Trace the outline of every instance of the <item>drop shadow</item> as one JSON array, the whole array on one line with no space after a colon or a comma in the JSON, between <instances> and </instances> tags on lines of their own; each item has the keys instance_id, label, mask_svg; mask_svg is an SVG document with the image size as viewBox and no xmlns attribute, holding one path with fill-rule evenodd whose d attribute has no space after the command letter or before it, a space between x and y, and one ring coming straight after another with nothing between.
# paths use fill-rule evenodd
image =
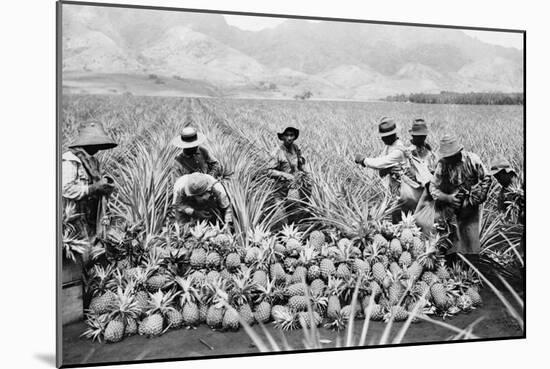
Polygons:
<instances>
[{"instance_id":1,"label":"drop shadow","mask_svg":"<svg viewBox=\"0 0 550 369\"><path fill-rule=\"evenodd\" d=\"M53 367L56 367L56 358L55 354L49 353L37 353L33 356L42 362L47 364Z\"/></svg>"}]
</instances>

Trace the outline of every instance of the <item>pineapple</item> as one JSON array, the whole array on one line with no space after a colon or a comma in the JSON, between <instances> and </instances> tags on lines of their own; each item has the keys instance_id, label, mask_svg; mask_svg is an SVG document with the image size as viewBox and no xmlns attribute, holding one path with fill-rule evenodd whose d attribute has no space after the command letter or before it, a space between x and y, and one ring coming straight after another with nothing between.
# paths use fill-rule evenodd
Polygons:
<instances>
[{"instance_id":1,"label":"pineapple","mask_svg":"<svg viewBox=\"0 0 550 369\"><path fill-rule=\"evenodd\" d=\"M390 243L389 248L391 253L395 258L399 258L403 250L400 240L396 238L393 238Z\"/></svg>"},{"instance_id":2,"label":"pineapple","mask_svg":"<svg viewBox=\"0 0 550 369\"><path fill-rule=\"evenodd\" d=\"M396 305L398 306L391 306L389 312L384 316L384 320L387 322L392 321L398 322L407 320L408 316L408 311L402 306Z\"/></svg>"},{"instance_id":3,"label":"pineapple","mask_svg":"<svg viewBox=\"0 0 550 369\"><path fill-rule=\"evenodd\" d=\"M425 271L422 275L422 280L430 286L431 286L435 283L440 282L439 278L433 273L429 271Z\"/></svg>"},{"instance_id":4,"label":"pineapple","mask_svg":"<svg viewBox=\"0 0 550 369\"><path fill-rule=\"evenodd\" d=\"M297 295L290 297L288 304L289 308L293 311L306 311L308 308L308 298L305 296L300 295Z\"/></svg>"},{"instance_id":5,"label":"pineapple","mask_svg":"<svg viewBox=\"0 0 550 369\"><path fill-rule=\"evenodd\" d=\"M422 267L419 262L415 260L411 264L408 268L406 273L409 278L415 281L421 276L422 272Z\"/></svg>"},{"instance_id":6,"label":"pineapple","mask_svg":"<svg viewBox=\"0 0 550 369\"><path fill-rule=\"evenodd\" d=\"M328 283L327 289L329 296L328 300L327 315L328 317L333 319L337 317L340 312L341 308L340 301L340 295L344 286L344 284L342 280L330 277Z\"/></svg>"},{"instance_id":7,"label":"pineapple","mask_svg":"<svg viewBox=\"0 0 550 369\"><path fill-rule=\"evenodd\" d=\"M387 239L383 236L380 234L378 233L374 235L372 243L378 247L380 249L385 249L388 247L389 243Z\"/></svg>"},{"instance_id":8,"label":"pineapple","mask_svg":"<svg viewBox=\"0 0 550 369\"><path fill-rule=\"evenodd\" d=\"M211 271L207 273L205 282L208 283L209 283L213 282L217 280L221 277L219 272L215 270L211 270Z\"/></svg>"},{"instance_id":9,"label":"pineapple","mask_svg":"<svg viewBox=\"0 0 550 369\"><path fill-rule=\"evenodd\" d=\"M139 329L140 334L148 336L156 336L162 334L164 326L164 317L168 311L175 310L171 305L172 302L176 296L171 292L164 293L160 290L150 295L150 300L149 309L147 312L147 316L141 323Z\"/></svg>"},{"instance_id":10,"label":"pineapple","mask_svg":"<svg viewBox=\"0 0 550 369\"><path fill-rule=\"evenodd\" d=\"M292 273L291 282L294 283L298 283L304 281L306 281L307 277L307 269L303 266L297 266L295 269L293 275Z\"/></svg>"},{"instance_id":11,"label":"pineapple","mask_svg":"<svg viewBox=\"0 0 550 369\"><path fill-rule=\"evenodd\" d=\"M284 330L289 330L294 329L298 327L298 323L296 314L294 313L288 308L284 306L277 305L272 308L272 316L274 320L274 326L279 329Z\"/></svg>"},{"instance_id":12,"label":"pineapple","mask_svg":"<svg viewBox=\"0 0 550 369\"><path fill-rule=\"evenodd\" d=\"M175 282L180 292L179 297L179 304L181 308L182 322L187 326L192 327L197 325L200 321L199 312L198 302L200 301L199 295L199 291L193 286L193 278L183 278L179 276L175 278Z\"/></svg>"},{"instance_id":13,"label":"pineapple","mask_svg":"<svg viewBox=\"0 0 550 369\"><path fill-rule=\"evenodd\" d=\"M382 305L378 304L372 304L370 308L370 320L377 321L379 321L383 319L385 315L384 308ZM366 311L365 312L366 317L368 312L368 307Z\"/></svg>"},{"instance_id":14,"label":"pineapple","mask_svg":"<svg viewBox=\"0 0 550 369\"><path fill-rule=\"evenodd\" d=\"M268 302L264 300L256 306L256 310L254 312L254 319L260 323L265 323L270 319L271 311L271 306Z\"/></svg>"},{"instance_id":15,"label":"pineapple","mask_svg":"<svg viewBox=\"0 0 550 369\"><path fill-rule=\"evenodd\" d=\"M208 308L206 316L206 324L212 328L219 328L222 324L224 313L224 308L220 306L214 305L213 305Z\"/></svg>"},{"instance_id":16,"label":"pineapple","mask_svg":"<svg viewBox=\"0 0 550 369\"><path fill-rule=\"evenodd\" d=\"M382 292L382 290L379 284L375 281L370 281L368 286L368 290L370 294L375 296L375 297L379 296Z\"/></svg>"},{"instance_id":17,"label":"pineapple","mask_svg":"<svg viewBox=\"0 0 550 369\"><path fill-rule=\"evenodd\" d=\"M181 327L183 323L184 319L183 318L183 313L178 310L174 309L175 310L170 310L166 312L166 320L168 324L168 327L176 329Z\"/></svg>"},{"instance_id":18,"label":"pineapple","mask_svg":"<svg viewBox=\"0 0 550 369\"><path fill-rule=\"evenodd\" d=\"M323 280L321 279L316 279L311 282L310 289L312 295L323 295L326 286Z\"/></svg>"},{"instance_id":19,"label":"pineapple","mask_svg":"<svg viewBox=\"0 0 550 369\"><path fill-rule=\"evenodd\" d=\"M412 261L412 257L410 253L407 251L403 251L403 252L399 258L399 263L403 268L407 268L411 265Z\"/></svg>"},{"instance_id":20,"label":"pineapple","mask_svg":"<svg viewBox=\"0 0 550 369\"><path fill-rule=\"evenodd\" d=\"M238 330L240 323L239 319L240 319L238 311L231 307L227 309L226 310L223 316L222 323L222 327L226 330Z\"/></svg>"},{"instance_id":21,"label":"pineapple","mask_svg":"<svg viewBox=\"0 0 550 369\"><path fill-rule=\"evenodd\" d=\"M268 282L268 278L267 273L263 270L256 270L253 275L253 282L257 284L258 286L262 287L266 287Z\"/></svg>"},{"instance_id":22,"label":"pineapple","mask_svg":"<svg viewBox=\"0 0 550 369\"><path fill-rule=\"evenodd\" d=\"M405 292L405 290L400 280L394 280L391 284L388 290L388 301L390 305L395 305L398 303Z\"/></svg>"},{"instance_id":23,"label":"pineapple","mask_svg":"<svg viewBox=\"0 0 550 369\"><path fill-rule=\"evenodd\" d=\"M285 281L286 277L286 273L285 273L284 269L280 263L275 263L270 265L270 276L273 281L278 282Z\"/></svg>"},{"instance_id":24,"label":"pineapple","mask_svg":"<svg viewBox=\"0 0 550 369\"><path fill-rule=\"evenodd\" d=\"M315 230L310 233L309 238L309 242L312 247L317 251L320 251L322 247L325 243L326 241L325 236L321 231Z\"/></svg>"},{"instance_id":25,"label":"pineapple","mask_svg":"<svg viewBox=\"0 0 550 369\"><path fill-rule=\"evenodd\" d=\"M103 268L103 266L95 265L91 272L90 284L88 288L92 291L92 299L90 303L89 308L94 314L99 315L109 312L113 307L116 297L115 293L110 289L112 285L113 270L112 267Z\"/></svg>"},{"instance_id":26,"label":"pineapple","mask_svg":"<svg viewBox=\"0 0 550 369\"><path fill-rule=\"evenodd\" d=\"M239 307L238 312L242 320L244 320L248 325L252 325L254 323L255 319L254 315L250 306L248 303L244 303L246 304L243 304Z\"/></svg>"},{"instance_id":27,"label":"pineapple","mask_svg":"<svg viewBox=\"0 0 550 369\"><path fill-rule=\"evenodd\" d=\"M86 324L88 327L81 335L93 341L101 342L104 333L107 326L109 322L109 314L102 314L98 315L91 312L92 313L86 314Z\"/></svg>"},{"instance_id":28,"label":"pineapple","mask_svg":"<svg viewBox=\"0 0 550 369\"><path fill-rule=\"evenodd\" d=\"M415 223L414 217L412 213L408 213L407 215L402 214L402 220L400 225L401 229L399 240L400 240L401 244L407 248L412 247L414 237L419 234L419 230Z\"/></svg>"},{"instance_id":29,"label":"pineapple","mask_svg":"<svg viewBox=\"0 0 550 369\"><path fill-rule=\"evenodd\" d=\"M233 241L231 236L227 234L223 233L220 233L212 238L210 241L216 248L221 249L226 249L230 247Z\"/></svg>"},{"instance_id":30,"label":"pineapple","mask_svg":"<svg viewBox=\"0 0 550 369\"><path fill-rule=\"evenodd\" d=\"M138 328L136 319L130 318L129 318L126 324L125 331L126 332L124 332L126 336L130 336L134 335L138 333Z\"/></svg>"},{"instance_id":31,"label":"pineapple","mask_svg":"<svg viewBox=\"0 0 550 369\"><path fill-rule=\"evenodd\" d=\"M448 280L450 278L450 274L448 269L446 265L445 264L444 260L441 260L435 274L440 279L438 280L444 281Z\"/></svg>"},{"instance_id":32,"label":"pineapple","mask_svg":"<svg viewBox=\"0 0 550 369\"><path fill-rule=\"evenodd\" d=\"M124 324L121 320L115 319L108 322L104 334L104 338L106 342L117 342L121 341L124 336L124 332L125 328Z\"/></svg>"},{"instance_id":33,"label":"pineapple","mask_svg":"<svg viewBox=\"0 0 550 369\"><path fill-rule=\"evenodd\" d=\"M482 301L481 297L478 291L474 287L470 287L466 290L465 294L470 298L472 302L472 306L476 307L480 305L481 305Z\"/></svg>"},{"instance_id":34,"label":"pineapple","mask_svg":"<svg viewBox=\"0 0 550 369\"><path fill-rule=\"evenodd\" d=\"M205 267L207 258L207 254L205 249L202 247L198 247L194 249L193 250L190 257L190 265L195 268L199 269Z\"/></svg>"},{"instance_id":35,"label":"pineapple","mask_svg":"<svg viewBox=\"0 0 550 369\"><path fill-rule=\"evenodd\" d=\"M321 274L321 270L319 266L314 264L310 266L309 267L307 273L307 279L311 281L320 278Z\"/></svg>"},{"instance_id":36,"label":"pineapple","mask_svg":"<svg viewBox=\"0 0 550 369\"><path fill-rule=\"evenodd\" d=\"M347 280L351 279L352 275L352 274L347 264L345 263L340 263L336 271L335 276L343 280Z\"/></svg>"},{"instance_id":37,"label":"pineapple","mask_svg":"<svg viewBox=\"0 0 550 369\"><path fill-rule=\"evenodd\" d=\"M208 309L209 306L205 303L202 303L202 301L199 305L199 323L205 323Z\"/></svg>"},{"instance_id":38,"label":"pineapple","mask_svg":"<svg viewBox=\"0 0 550 369\"><path fill-rule=\"evenodd\" d=\"M352 271L357 274L366 276L370 271L370 264L359 258L355 258L357 259L354 259L351 265L352 267Z\"/></svg>"},{"instance_id":39,"label":"pineapple","mask_svg":"<svg viewBox=\"0 0 550 369\"><path fill-rule=\"evenodd\" d=\"M403 271L399 265L395 262L392 262L390 265L389 269L392 274L399 274L403 273Z\"/></svg>"},{"instance_id":40,"label":"pineapple","mask_svg":"<svg viewBox=\"0 0 550 369\"><path fill-rule=\"evenodd\" d=\"M326 258L321 261L320 266L320 271L323 278L328 279L336 273L336 269L331 259Z\"/></svg>"},{"instance_id":41,"label":"pineapple","mask_svg":"<svg viewBox=\"0 0 550 369\"><path fill-rule=\"evenodd\" d=\"M296 283L292 284L286 288L286 293L289 297L298 296L298 295L303 296L306 294L307 285L305 283L299 282L300 283Z\"/></svg>"},{"instance_id":42,"label":"pineapple","mask_svg":"<svg viewBox=\"0 0 550 369\"><path fill-rule=\"evenodd\" d=\"M287 239L285 246L285 247L287 251L290 255L296 255L300 253L303 249L303 247L300 241L296 239L292 238L288 240Z\"/></svg>"},{"instance_id":43,"label":"pineapple","mask_svg":"<svg viewBox=\"0 0 550 369\"><path fill-rule=\"evenodd\" d=\"M219 267L221 260L221 258L218 252L213 251L209 253L208 253L206 257L205 263L208 268L215 268Z\"/></svg>"},{"instance_id":44,"label":"pineapple","mask_svg":"<svg viewBox=\"0 0 550 369\"><path fill-rule=\"evenodd\" d=\"M291 257L288 257L284 259L284 266L286 271L288 272L292 272L297 264L299 259Z\"/></svg>"},{"instance_id":45,"label":"pineapple","mask_svg":"<svg viewBox=\"0 0 550 369\"><path fill-rule=\"evenodd\" d=\"M372 269L373 276L376 282L381 283L385 280L384 279L387 275L387 271L383 264L379 262L378 262L373 265L371 271Z\"/></svg>"},{"instance_id":46,"label":"pineapple","mask_svg":"<svg viewBox=\"0 0 550 369\"><path fill-rule=\"evenodd\" d=\"M241 265L241 260L240 255L236 252L230 252L226 257L225 264L227 269L231 271L231 270L235 270L239 268Z\"/></svg>"},{"instance_id":47,"label":"pineapple","mask_svg":"<svg viewBox=\"0 0 550 369\"><path fill-rule=\"evenodd\" d=\"M414 236L416 237L413 237L412 247L410 251L413 256L413 257L417 258L425 252L426 248L425 249L425 244L420 237Z\"/></svg>"},{"instance_id":48,"label":"pineapple","mask_svg":"<svg viewBox=\"0 0 550 369\"><path fill-rule=\"evenodd\" d=\"M147 279L146 286L149 292L155 292L164 288L169 284L170 278L167 274L158 274L151 276L148 280Z\"/></svg>"},{"instance_id":49,"label":"pineapple","mask_svg":"<svg viewBox=\"0 0 550 369\"><path fill-rule=\"evenodd\" d=\"M322 319L319 313L315 311L311 313L302 311L297 313L296 320L304 327L309 328L313 326L317 327L317 326L321 325Z\"/></svg>"},{"instance_id":50,"label":"pineapple","mask_svg":"<svg viewBox=\"0 0 550 369\"><path fill-rule=\"evenodd\" d=\"M246 265L251 265L255 263L260 259L262 252L260 248L258 247L248 247L245 254L245 258L244 261Z\"/></svg>"},{"instance_id":51,"label":"pineapple","mask_svg":"<svg viewBox=\"0 0 550 369\"><path fill-rule=\"evenodd\" d=\"M433 299L434 304L438 309L442 310L446 310L449 306L452 303L447 295L447 290L445 286L441 283L434 283L430 288L430 292Z\"/></svg>"}]
</instances>

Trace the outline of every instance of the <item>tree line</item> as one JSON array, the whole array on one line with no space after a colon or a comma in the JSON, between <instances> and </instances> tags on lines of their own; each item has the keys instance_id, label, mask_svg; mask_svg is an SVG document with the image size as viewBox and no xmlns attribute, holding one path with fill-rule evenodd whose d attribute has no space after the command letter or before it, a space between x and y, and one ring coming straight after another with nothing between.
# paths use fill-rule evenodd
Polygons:
<instances>
[{"instance_id":1,"label":"tree line","mask_svg":"<svg viewBox=\"0 0 550 369\"><path fill-rule=\"evenodd\" d=\"M524 93L518 93L484 92L475 92L461 93L445 91L441 91L439 94L421 93L403 94L399 94L387 97L381 100L395 102L406 102L430 104L461 104L484 105L524 105Z\"/></svg>"}]
</instances>

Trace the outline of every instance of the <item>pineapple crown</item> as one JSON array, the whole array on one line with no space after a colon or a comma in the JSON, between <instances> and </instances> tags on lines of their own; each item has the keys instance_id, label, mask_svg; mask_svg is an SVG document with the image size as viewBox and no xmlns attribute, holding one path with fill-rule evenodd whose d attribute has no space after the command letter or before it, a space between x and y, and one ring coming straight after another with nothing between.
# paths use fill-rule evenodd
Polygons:
<instances>
[{"instance_id":1,"label":"pineapple crown","mask_svg":"<svg viewBox=\"0 0 550 369\"><path fill-rule=\"evenodd\" d=\"M109 318L109 314L104 314L98 315L89 313L86 317L86 324L88 327L81 335L81 337L85 337L93 340L91 341L96 341L101 342L101 338L105 330L107 325L110 320Z\"/></svg>"},{"instance_id":2,"label":"pineapple crown","mask_svg":"<svg viewBox=\"0 0 550 369\"><path fill-rule=\"evenodd\" d=\"M303 233L298 230L298 229L293 222L292 224L288 225L289 224L285 224L280 232L280 235L281 241L286 242L290 240L290 239L294 239L301 242L302 241Z\"/></svg>"},{"instance_id":3,"label":"pineapple crown","mask_svg":"<svg viewBox=\"0 0 550 369\"><path fill-rule=\"evenodd\" d=\"M133 282L129 282L127 286L123 289L120 287L118 287L114 303L114 308L110 314L110 318L113 319L117 318L122 320L125 323L127 323L129 319L135 319L140 315L140 310L134 294L134 287L135 287Z\"/></svg>"},{"instance_id":4,"label":"pineapple crown","mask_svg":"<svg viewBox=\"0 0 550 369\"><path fill-rule=\"evenodd\" d=\"M184 278L177 276L174 280L179 290L179 302L182 307L187 303L198 303L200 294L198 290L194 286L193 282L194 282L192 277Z\"/></svg>"},{"instance_id":5,"label":"pineapple crown","mask_svg":"<svg viewBox=\"0 0 550 369\"><path fill-rule=\"evenodd\" d=\"M147 311L147 315L152 315L158 313L164 316L164 315L170 311L175 311L175 308L171 306L173 301L179 294L179 292L174 293L173 291L169 291L165 293L160 290L154 293L148 295L150 296L149 304L149 310Z\"/></svg>"},{"instance_id":6,"label":"pineapple crown","mask_svg":"<svg viewBox=\"0 0 550 369\"><path fill-rule=\"evenodd\" d=\"M330 276L328 280L327 286L327 290L330 295L338 296L341 294L345 284L343 280Z\"/></svg>"},{"instance_id":7,"label":"pineapple crown","mask_svg":"<svg viewBox=\"0 0 550 369\"><path fill-rule=\"evenodd\" d=\"M247 238L250 243L254 245L262 245L266 240L266 239L270 238L271 234L266 228L265 226L257 225L249 232Z\"/></svg>"},{"instance_id":8,"label":"pineapple crown","mask_svg":"<svg viewBox=\"0 0 550 369\"><path fill-rule=\"evenodd\" d=\"M203 219L203 221L197 223L194 227L189 230L189 232L194 239L198 241L202 239L206 232L209 226L207 221Z\"/></svg>"}]
</instances>

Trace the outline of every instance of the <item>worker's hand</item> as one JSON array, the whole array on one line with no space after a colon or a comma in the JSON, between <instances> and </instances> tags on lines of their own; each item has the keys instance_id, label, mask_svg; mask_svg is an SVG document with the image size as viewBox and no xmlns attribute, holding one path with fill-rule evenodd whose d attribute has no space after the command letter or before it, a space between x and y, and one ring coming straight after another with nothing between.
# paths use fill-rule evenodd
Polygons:
<instances>
[{"instance_id":1,"label":"worker's hand","mask_svg":"<svg viewBox=\"0 0 550 369\"><path fill-rule=\"evenodd\" d=\"M446 202L450 204L452 207L457 208L461 207L462 203L462 199L458 198L455 194L449 194L451 195L447 195Z\"/></svg>"},{"instance_id":2,"label":"worker's hand","mask_svg":"<svg viewBox=\"0 0 550 369\"><path fill-rule=\"evenodd\" d=\"M356 154L355 157L355 163L360 164L360 165L365 166L364 161L366 157L367 156L365 156L361 154Z\"/></svg>"},{"instance_id":3,"label":"worker's hand","mask_svg":"<svg viewBox=\"0 0 550 369\"><path fill-rule=\"evenodd\" d=\"M285 180L290 181L294 181L295 178L294 175L293 175L289 173L284 172L282 173L281 174L281 175Z\"/></svg>"},{"instance_id":4,"label":"worker's hand","mask_svg":"<svg viewBox=\"0 0 550 369\"><path fill-rule=\"evenodd\" d=\"M114 185L110 183L108 183L105 179L101 179L101 180L89 186L89 194L91 195L95 195L95 194L107 196L111 194L112 193L114 189Z\"/></svg>"},{"instance_id":5,"label":"worker's hand","mask_svg":"<svg viewBox=\"0 0 550 369\"><path fill-rule=\"evenodd\" d=\"M209 211L205 210L195 210L193 215L199 218L206 219L210 218L211 217L211 213Z\"/></svg>"}]
</instances>

